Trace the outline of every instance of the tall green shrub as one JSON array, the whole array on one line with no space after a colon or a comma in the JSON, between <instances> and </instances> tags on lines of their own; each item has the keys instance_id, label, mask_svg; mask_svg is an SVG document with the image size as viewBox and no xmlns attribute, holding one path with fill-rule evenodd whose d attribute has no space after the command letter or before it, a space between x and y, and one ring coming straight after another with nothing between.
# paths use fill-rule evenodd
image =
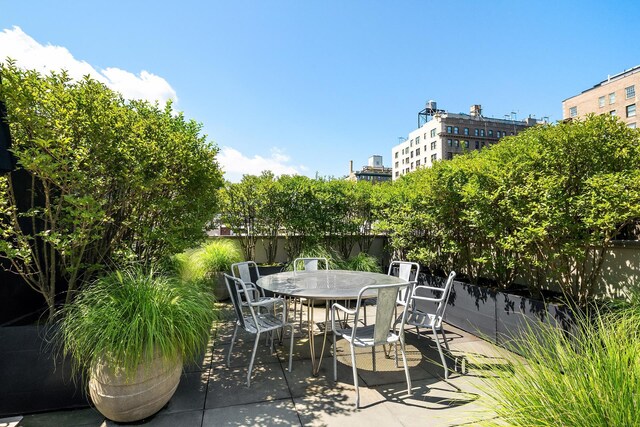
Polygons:
<instances>
[{"instance_id":1,"label":"tall green shrub","mask_svg":"<svg viewBox=\"0 0 640 427\"><path fill-rule=\"evenodd\" d=\"M44 76L34 71L24 71L10 61L0 65L2 80L0 96L6 104L18 169L14 173L0 177L0 253L33 289L42 294L52 315L59 294L66 290L68 302L78 285L104 267L130 259L154 261L180 251L204 236L203 229L216 210L217 199L213 196L222 183L221 173L216 160L217 148L200 135L201 126L172 111L171 104L162 107L141 101L127 101L100 83L89 78L74 82L63 72Z\"/></svg>"}]
</instances>

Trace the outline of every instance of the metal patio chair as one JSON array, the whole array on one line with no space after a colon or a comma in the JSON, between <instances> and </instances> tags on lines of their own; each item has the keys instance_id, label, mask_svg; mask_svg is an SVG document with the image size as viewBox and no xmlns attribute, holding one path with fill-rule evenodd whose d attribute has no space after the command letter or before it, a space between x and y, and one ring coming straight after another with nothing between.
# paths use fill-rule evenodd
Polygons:
<instances>
[{"instance_id":1,"label":"metal patio chair","mask_svg":"<svg viewBox=\"0 0 640 427\"><path fill-rule=\"evenodd\" d=\"M424 285L416 285L413 289L408 302L406 325L416 326L419 338L420 336L419 328L430 328L432 332L443 366L445 379L448 379L448 369L445 357L442 350L438 331L442 337L446 348L450 352L447 340L442 323L451 290L456 274L453 270L448 277L443 288ZM426 295L435 293L440 295L437 297L431 297ZM434 310L430 308L437 304ZM419 302L424 302L417 307Z\"/></svg>"},{"instance_id":2,"label":"metal patio chair","mask_svg":"<svg viewBox=\"0 0 640 427\"><path fill-rule=\"evenodd\" d=\"M407 392L411 394L411 380L406 360L404 336L404 326L408 311L404 310L399 322L400 328L391 330L395 318L394 313L397 307L398 295L403 288L408 287L410 293L414 283L407 284L373 285L364 287L360 292L354 309L349 309L335 302L331 308L331 323L333 334L333 349L334 381L337 381L336 337L341 337L348 341L350 346L354 383L356 390L356 408L359 408L360 398L359 394L355 347L372 347L373 365L375 371L375 346L400 343L402 357L407 384ZM376 291L377 306L375 324L366 326L359 326L358 319L363 301L363 295L372 293L370 291ZM336 322L336 315L338 311L354 316L354 324L352 328L340 328ZM406 301L399 304L406 307Z\"/></svg>"},{"instance_id":3,"label":"metal patio chair","mask_svg":"<svg viewBox=\"0 0 640 427\"><path fill-rule=\"evenodd\" d=\"M230 366L231 354L239 327L250 333L256 335L247 375L247 386L250 387L251 375L257 348L262 333L269 333L280 330L284 333L284 328L290 327L290 347L288 369L290 373L292 369L292 354L294 338L293 324L286 322L285 314L286 312L283 308L281 316L277 316L271 312L260 312L259 308L280 305L284 306L284 300L281 298L271 298L265 301L254 301L258 290L248 288L242 280L226 274L224 274L226 284L230 294L236 316L236 322L227 358L227 366ZM271 342L271 347L273 351L273 336ZM246 304L242 303L243 297ZM248 316L245 312L245 310L249 312Z\"/></svg>"}]
</instances>

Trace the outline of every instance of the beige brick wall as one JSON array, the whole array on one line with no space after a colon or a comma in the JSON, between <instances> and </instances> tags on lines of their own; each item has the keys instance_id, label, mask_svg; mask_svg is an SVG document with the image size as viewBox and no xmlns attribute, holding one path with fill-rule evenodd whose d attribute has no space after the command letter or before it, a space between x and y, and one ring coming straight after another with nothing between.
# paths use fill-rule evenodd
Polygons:
<instances>
[{"instance_id":1,"label":"beige brick wall","mask_svg":"<svg viewBox=\"0 0 640 427\"><path fill-rule=\"evenodd\" d=\"M637 109L640 89L640 67L638 67L626 75L613 78L609 81L602 82L601 84L580 94L563 101L563 119L570 118L570 108L577 107L577 118L585 117L588 114L610 114L612 111L626 123L632 125L636 124L638 120L638 116L626 117L626 107L635 104ZM635 96L627 99L625 88L631 86L635 86ZM599 97L604 97L604 106L600 106L599 101ZM611 104L610 97L611 93L615 94L615 101Z\"/></svg>"}]
</instances>

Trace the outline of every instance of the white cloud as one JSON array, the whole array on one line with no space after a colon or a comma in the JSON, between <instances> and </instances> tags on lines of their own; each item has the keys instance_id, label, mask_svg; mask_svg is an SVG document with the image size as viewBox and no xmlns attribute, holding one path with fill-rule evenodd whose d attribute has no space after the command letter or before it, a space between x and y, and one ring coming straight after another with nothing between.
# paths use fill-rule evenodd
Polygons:
<instances>
[{"instance_id":1,"label":"white cloud","mask_svg":"<svg viewBox=\"0 0 640 427\"><path fill-rule=\"evenodd\" d=\"M153 102L157 100L162 104L170 99L176 102L177 98L176 92L165 79L143 70L137 75L128 71L117 68L109 67L103 70L97 70L91 65L85 61L76 59L65 47L48 44L42 45L25 33L18 27L14 25L13 29L6 29L0 32L0 61L4 61L8 57L17 61L17 65L26 69L35 69L42 73L47 73L53 70L57 71L65 69L71 78L80 79L87 74L105 84L112 89L121 93L126 99L144 99Z\"/></svg>"},{"instance_id":2,"label":"white cloud","mask_svg":"<svg viewBox=\"0 0 640 427\"><path fill-rule=\"evenodd\" d=\"M248 157L237 150L230 147L222 147L218 156L218 160L224 170L226 179L233 182L238 182L244 174L258 175L263 171L270 170L277 176L285 174L292 175L301 174L300 171L307 169L303 166L294 166L287 164L291 158L277 148L273 148L269 157L263 157L259 155Z\"/></svg>"}]
</instances>

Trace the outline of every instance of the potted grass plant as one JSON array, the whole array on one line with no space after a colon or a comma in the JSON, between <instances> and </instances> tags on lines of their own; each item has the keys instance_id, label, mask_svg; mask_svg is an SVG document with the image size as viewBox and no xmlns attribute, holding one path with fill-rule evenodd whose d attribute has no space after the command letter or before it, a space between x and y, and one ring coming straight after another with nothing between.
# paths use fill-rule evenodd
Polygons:
<instances>
[{"instance_id":1,"label":"potted grass plant","mask_svg":"<svg viewBox=\"0 0 640 427\"><path fill-rule=\"evenodd\" d=\"M191 281L198 281L209 284L212 288L215 297L217 301L222 301L229 298L228 290L224 281L223 272L229 272L233 263L240 262L244 260L242 253L236 242L226 239L216 239L206 243L200 247L186 251L180 254L176 255L175 260L179 276L184 280Z\"/></svg>"},{"instance_id":2,"label":"potted grass plant","mask_svg":"<svg viewBox=\"0 0 640 427\"><path fill-rule=\"evenodd\" d=\"M117 422L130 422L143 419L157 412L170 400L178 385L184 362L194 361L206 346L215 314L212 293L199 282L184 282L148 269L138 267L115 272L99 279L81 292L74 302L64 307L61 312L59 339L63 352L71 357L75 368L86 374L91 399L98 410L106 417Z\"/></svg>"}]
</instances>

